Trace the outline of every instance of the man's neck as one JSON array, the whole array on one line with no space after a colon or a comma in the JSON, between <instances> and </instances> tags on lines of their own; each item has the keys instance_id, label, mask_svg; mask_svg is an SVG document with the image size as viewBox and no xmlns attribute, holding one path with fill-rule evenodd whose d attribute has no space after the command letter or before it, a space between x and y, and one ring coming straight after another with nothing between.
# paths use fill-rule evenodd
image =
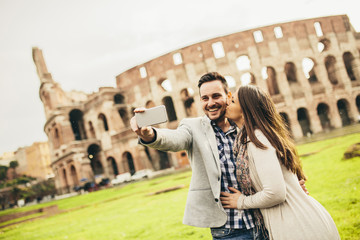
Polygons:
<instances>
[{"instance_id":1,"label":"man's neck","mask_svg":"<svg viewBox=\"0 0 360 240\"><path fill-rule=\"evenodd\" d=\"M216 125L225 133L226 132L230 129L231 125L228 119L226 118L221 118L223 119L219 119L218 121L215 121Z\"/></svg>"}]
</instances>

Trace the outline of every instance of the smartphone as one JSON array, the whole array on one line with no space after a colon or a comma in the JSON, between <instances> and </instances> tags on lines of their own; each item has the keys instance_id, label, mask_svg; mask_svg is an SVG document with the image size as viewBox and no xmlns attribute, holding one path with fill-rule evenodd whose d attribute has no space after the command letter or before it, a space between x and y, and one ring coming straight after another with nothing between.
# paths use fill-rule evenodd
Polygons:
<instances>
[{"instance_id":1,"label":"smartphone","mask_svg":"<svg viewBox=\"0 0 360 240\"><path fill-rule=\"evenodd\" d=\"M158 124L163 123L168 121L166 109L164 105L160 105L152 108L147 109L143 112L139 113L135 113L135 116L137 124L140 127L149 126Z\"/></svg>"}]
</instances>

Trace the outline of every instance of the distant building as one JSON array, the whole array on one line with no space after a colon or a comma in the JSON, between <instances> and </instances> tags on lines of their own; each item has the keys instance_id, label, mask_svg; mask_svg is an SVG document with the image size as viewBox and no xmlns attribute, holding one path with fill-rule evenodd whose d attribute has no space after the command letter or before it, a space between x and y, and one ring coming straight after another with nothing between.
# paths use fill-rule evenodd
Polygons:
<instances>
[{"instance_id":1,"label":"distant building","mask_svg":"<svg viewBox=\"0 0 360 240\"><path fill-rule=\"evenodd\" d=\"M56 178L56 185L60 192L67 192L84 179L100 179L104 177L114 177L117 173L129 172L133 174L137 170L145 168L161 169L171 166L179 167L188 164L186 152L166 153L146 148L138 144L138 139L130 129L129 122L134 108L140 106L150 107L163 104L167 108L169 123L160 125L175 129L183 118L203 115L196 83L205 72L217 71L225 76L232 91L242 84L256 84L270 94L289 129L294 139L335 128L339 128L356 122L360 111L360 33L355 32L346 15L338 15L277 24L235 33L211 39L179 49L139 65L119 74L116 78L117 88L101 87L97 93L88 94L77 92L64 92L48 71L40 49L33 47L33 57L40 80L40 97L44 105L47 122L43 128L49 139L52 165Z\"/></svg>"},{"instance_id":2,"label":"distant building","mask_svg":"<svg viewBox=\"0 0 360 240\"><path fill-rule=\"evenodd\" d=\"M55 177L50 164L51 164L50 157L49 147L48 142L35 142L30 146L18 148L15 152L7 152L0 156L0 165L9 167L11 161L17 161L19 166L15 168L16 172L10 169L8 174L8 178L12 179L15 175L25 175L30 176L36 178L40 180L44 180Z\"/></svg>"}]
</instances>

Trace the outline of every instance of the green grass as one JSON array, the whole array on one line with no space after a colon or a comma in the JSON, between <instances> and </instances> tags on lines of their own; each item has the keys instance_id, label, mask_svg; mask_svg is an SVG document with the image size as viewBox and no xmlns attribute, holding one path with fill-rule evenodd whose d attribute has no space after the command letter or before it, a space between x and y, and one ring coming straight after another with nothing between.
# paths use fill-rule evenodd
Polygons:
<instances>
[{"instance_id":1,"label":"green grass","mask_svg":"<svg viewBox=\"0 0 360 240\"><path fill-rule=\"evenodd\" d=\"M190 170L172 175L113 188L43 204L0 212L0 215L37 208L54 204L66 212L46 218L7 227L0 230L0 239L13 240L25 240L30 239L43 240L48 239L55 240L59 239L84 240L139 239L212 239L209 230L182 225L182 220L191 174ZM352 144L360 141L360 133L297 146L300 154L315 153L306 157L302 157L303 166L308 177L307 187L311 195L321 203L331 214L339 230L342 240L358 240L360 235L360 157L347 160L341 160L343 152ZM148 195L159 190L180 185L186 186L178 190L156 195Z\"/></svg>"}]
</instances>

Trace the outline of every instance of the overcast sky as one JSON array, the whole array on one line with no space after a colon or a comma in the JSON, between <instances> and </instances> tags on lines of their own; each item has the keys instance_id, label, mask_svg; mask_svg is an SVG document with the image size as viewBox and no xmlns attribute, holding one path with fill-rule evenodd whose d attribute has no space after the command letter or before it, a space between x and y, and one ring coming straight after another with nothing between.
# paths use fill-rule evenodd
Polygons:
<instances>
[{"instance_id":1,"label":"overcast sky","mask_svg":"<svg viewBox=\"0 0 360 240\"><path fill-rule=\"evenodd\" d=\"M48 140L43 130L46 121L42 103L39 98L39 88L40 84L32 58L32 47L36 46L42 49L48 69L52 74L54 80L59 83L65 91L78 90L90 93L97 90L101 86L115 86L115 76L132 67L174 50L215 37L266 25L310 18L341 14L347 14L356 31L360 31L359 0L305 0L301 1L287 0L258 1L230 0L183 0L179 1L161 0L0 0L0 156L3 152L14 151L19 147L29 146L34 142Z\"/></svg>"}]
</instances>

